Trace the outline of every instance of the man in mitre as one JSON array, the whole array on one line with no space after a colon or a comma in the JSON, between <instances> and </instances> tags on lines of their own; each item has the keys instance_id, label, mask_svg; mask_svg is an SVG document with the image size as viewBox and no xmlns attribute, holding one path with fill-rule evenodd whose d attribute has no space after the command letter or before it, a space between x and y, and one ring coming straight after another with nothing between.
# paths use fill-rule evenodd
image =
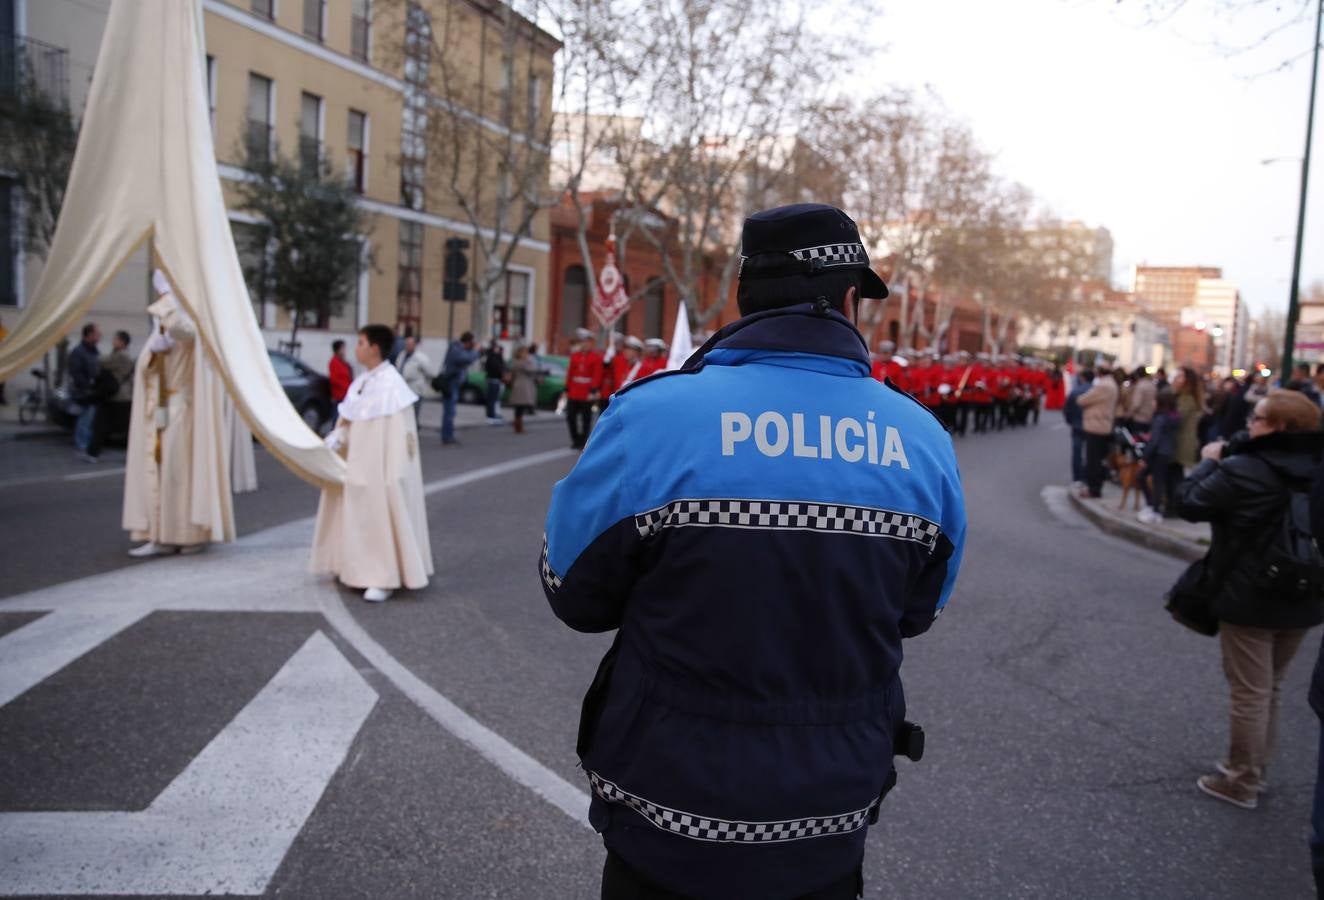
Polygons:
<instances>
[{"instance_id":1,"label":"man in mitre","mask_svg":"<svg viewBox=\"0 0 1324 900\"><path fill-rule=\"evenodd\" d=\"M388 361L395 335L385 325L368 325L359 331L355 355L363 370L354 380L340 405L338 425L325 442L347 459L347 472L343 485L327 485L321 495L315 533L311 568L315 574L332 573L346 586L363 590L366 601L382 602L399 588L418 589L426 586L433 567L425 509L416 422L413 409L418 397L408 386L399 371Z\"/></svg>"},{"instance_id":2,"label":"man in mitre","mask_svg":"<svg viewBox=\"0 0 1324 900\"><path fill-rule=\"evenodd\" d=\"M154 302L147 308L153 323L135 368L127 455L122 524L133 540L144 542L129 554L140 558L201 551L207 543L234 540L234 521L229 469L230 437L225 420L223 383L207 361L199 343L196 325L175 297L169 280L159 268L152 275Z\"/></svg>"}]
</instances>

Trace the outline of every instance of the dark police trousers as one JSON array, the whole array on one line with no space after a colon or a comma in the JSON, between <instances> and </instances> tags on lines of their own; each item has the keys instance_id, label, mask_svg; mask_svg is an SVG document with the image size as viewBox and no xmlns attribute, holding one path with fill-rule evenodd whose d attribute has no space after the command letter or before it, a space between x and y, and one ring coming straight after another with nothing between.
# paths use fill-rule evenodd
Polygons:
<instances>
[{"instance_id":1,"label":"dark police trousers","mask_svg":"<svg viewBox=\"0 0 1324 900\"><path fill-rule=\"evenodd\" d=\"M603 869L601 900L689 900L686 895L675 893L648 883L619 857L609 852ZM795 900L854 900L863 896L862 861L860 866L843 878L812 892L798 896Z\"/></svg>"},{"instance_id":2,"label":"dark police trousers","mask_svg":"<svg viewBox=\"0 0 1324 900\"><path fill-rule=\"evenodd\" d=\"M585 446L591 430L593 411L593 401L568 400L565 413L572 444L577 449L581 449Z\"/></svg>"}]
</instances>

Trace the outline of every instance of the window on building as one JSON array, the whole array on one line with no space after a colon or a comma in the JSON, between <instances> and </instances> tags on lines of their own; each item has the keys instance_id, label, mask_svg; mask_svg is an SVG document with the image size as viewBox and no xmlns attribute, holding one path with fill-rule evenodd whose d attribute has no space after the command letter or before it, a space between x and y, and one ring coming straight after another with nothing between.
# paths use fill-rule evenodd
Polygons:
<instances>
[{"instance_id":1,"label":"window on building","mask_svg":"<svg viewBox=\"0 0 1324 900\"><path fill-rule=\"evenodd\" d=\"M521 341L528 337L528 307L532 277L528 272L514 271L507 271L505 275L503 291L493 313L494 332L503 339Z\"/></svg>"},{"instance_id":2,"label":"window on building","mask_svg":"<svg viewBox=\"0 0 1324 900\"><path fill-rule=\"evenodd\" d=\"M424 229L422 224L401 219L400 224L397 305L397 324L413 328L416 334L421 332L423 239Z\"/></svg>"},{"instance_id":3,"label":"window on building","mask_svg":"<svg viewBox=\"0 0 1324 900\"><path fill-rule=\"evenodd\" d=\"M299 156L302 167L309 172L317 171L320 165L322 150L322 122L323 102L321 97L304 91L301 95L299 138Z\"/></svg>"},{"instance_id":4,"label":"window on building","mask_svg":"<svg viewBox=\"0 0 1324 900\"><path fill-rule=\"evenodd\" d=\"M250 9L256 14L270 20L274 20L275 16L275 12L276 0L251 0Z\"/></svg>"},{"instance_id":5,"label":"window on building","mask_svg":"<svg viewBox=\"0 0 1324 900\"><path fill-rule=\"evenodd\" d=\"M217 65L215 57L209 54L206 58L207 89L209 108L209 121L214 135L215 129L217 85Z\"/></svg>"},{"instance_id":6,"label":"window on building","mask_svg":"<svg viewBox=\"0 0 1324 900\"><path fill-rule=\"evenodd\" d=\"M348 113L348 124L347 149L349 172L349 178L356 191L361 194L366 191L368 158L368 119L365 113L350 109Z\"/></svg>"},{"instance_id":7,"label":"window on building","mask_svg":"<svg viewBox=\"0 0 1324 900\"><path fill-rule=\"evenodd\" d=\"M575 330L586 326L588 287L585 268L576 264L566 268L563 277L563 285L561 301L560 332L562 336L573 336Z\"/></svg>"},{"instance_id":8,"label":"window on building","mask_svg":"<svg viewBox=\"0 0 1324 900\"><path fill-rule=\"evenodd\" d=\"M238 222L231 222L231 230L235 241L237 253L256 319L260 327L267 325L265 314L266 302L269 298L268 287L268 266L270 258L265 248L264 238L265 230L261 226Z\"/></svg>"},{"instance_id":9,"label":"window on building","mask_svg":"<svg viewBox=\"0 0 1324 900\"><path fill-rule=\"evenodd\" d=\"M321 43L324 39L326 0L303 0L303 31L304 35Z\"/></svg>"},{"instance_id":10,"label":"window on building","mask_svg":"<svg viewBox=\"0 0 1324 900\"><path fill-rule=\"evenodd\" d=\"M643 293L644 311L643 338L661 338L665 327L664 316L665 296L664 281L658 277L653 277L646 282Z\"/></svg>"},{"instance_id":11,"label":"window on building","mask_svg":"<svg viewBox=\"0 0 1324 900\"><path fill-rule=\"evenodd\" d=\"M359 264L347 275L347 283L343 302L338 311L332 313L331 303L322 303L316 309L303 311L300 328L329 330L344 332L353 332L359 327L358 310L359 286L362 262L360 258Z\"/></svg>"},{"instance_id":12,"label":"window on building","mask_svg":"<svg viewBox=\"0 0 1324 900\"><path fill-rule=\"evenodd\" d=\"M531 135L537 131L540 121L541 101L541 78L536 75L531 75L528 80L527 90L526 113L527 132Z\"/></svg>"},{"instance_id":13,"label":"window on building","mask_svg":"<svg viewBox=\"0 0 1324 900\"><path fill-rule=\"evenodd\" d=\"M409 3L406 19L404 108L402 122L401 151L401 203L411 209L422 210L425 204L426 156L426 137L428 122L430 60L432 45L431 21L428 13L416 3Z\"/></svg>"},{"instance_id":14,"label":"window on building","mask_svg":"<svg viewBox=\"0 0 1324 900\"><path fill-rule=\"evenodd\" d=\"M247 150L253 158L271 158L274 152L273 120L274 106L274 85L271 79L254 73L249 74L246 138Z\"/></svg>"},{"instance_id":15,"label":"window on building","mask_svg":"<svg viewBox=\"0 0 1324 900\"><path fill-rule=\"evenodd\" d=\"M352 0L351 7L351 55L363 61L369 61L371 44L370 21L371 13L370 0Z\"/></svg>"}]
</instances>

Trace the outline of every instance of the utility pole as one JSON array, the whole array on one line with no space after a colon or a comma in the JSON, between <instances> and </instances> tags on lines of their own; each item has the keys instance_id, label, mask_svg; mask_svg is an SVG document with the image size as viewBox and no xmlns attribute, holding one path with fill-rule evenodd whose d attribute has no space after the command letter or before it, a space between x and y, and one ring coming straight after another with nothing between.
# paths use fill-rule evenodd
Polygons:
<instances>
[{"instance_id":1,"label":"utility pole","mask_svg":"<svg viewBox=\"0 0 1324 900\"><path fill-rule=\"evenodd\" d=\"M1313 131L1313 119L1315 104L1321 33L1321 19L1324 15L1324 0L1319 0L1317 5L1316 26L1314 38L1312 70L1304 154L1302 160L1301 182L1293 267L1291 281L1281 379L1284 386L1291 377L1297 320L1299 316L1299 304L1298 297L1302 255L1309 169Z\"/></svg>"}]
</instances>

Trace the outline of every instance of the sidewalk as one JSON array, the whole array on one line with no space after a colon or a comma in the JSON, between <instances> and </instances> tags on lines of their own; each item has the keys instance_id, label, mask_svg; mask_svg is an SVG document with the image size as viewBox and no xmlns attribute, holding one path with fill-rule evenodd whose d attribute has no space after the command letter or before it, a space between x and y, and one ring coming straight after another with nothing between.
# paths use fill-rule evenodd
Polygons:
<instances>
[{"instance_id":1,"label":"sidewalk","mask_svg":"<svg viewBox=\"0 0 1324 900\"><path fill-rule=\"evenodd\" d=\"M1193 523L1178 519L1165 519L1160 523L1149 525L1137 520L1133 500L1128 498L1127 508L1119 511L1122 489L1109 483L1104 485L1103 497L1099 499L1080 498L1073 489L1069 493L1073 506L1105 532L1177 558L1191 561L1203 557L1209 548L1211 532L1209 523Z\"/></svg>"}]
</instances>

